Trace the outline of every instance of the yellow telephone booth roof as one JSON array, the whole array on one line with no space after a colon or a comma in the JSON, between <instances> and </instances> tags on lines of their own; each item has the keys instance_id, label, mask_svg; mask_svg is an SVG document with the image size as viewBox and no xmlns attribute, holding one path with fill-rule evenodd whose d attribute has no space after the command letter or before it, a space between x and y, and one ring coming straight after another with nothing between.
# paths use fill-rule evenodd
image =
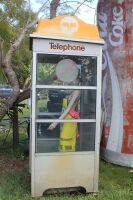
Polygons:
<instances>
[{"instance_id":1,"label":"yellow telephone booth roof","mask_svg":"<svg viewBox=\"0 0 133 200\"><path fill-rule=\"evenodd\" d=\"M78 18L74 16L59 16L52 19L43 19L39 20L37 25L36 30L32 35L31 33L31 37L40 38L60 39L64 40L79 41L84 41L94 43L99 43L103 44L105 42L100 38L99 34L98 29L96 25L88 24L84 22Z\"/></svg>"}]
</instances>

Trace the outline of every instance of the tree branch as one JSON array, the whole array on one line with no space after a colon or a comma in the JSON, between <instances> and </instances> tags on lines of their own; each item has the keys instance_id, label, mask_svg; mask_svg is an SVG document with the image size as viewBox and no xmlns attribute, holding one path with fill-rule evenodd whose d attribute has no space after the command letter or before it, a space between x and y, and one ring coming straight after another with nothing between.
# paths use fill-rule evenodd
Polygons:
<instances>
[{"instance_id":1,"label":"tree branch","mask_svg":"<svg viewBox=\"0 0 133 200\"><path fill-rule=\"evenodd\" d=\"M2 65L3 55L3 47L4 41L0 36L0 67Z\"/></svg>"},{"instance_id":2,"label":"tree branch","mask_svg":"<svg viewBox=\"0 0 133 200\"><path fill-rule=\"evenodd\" d=\"M85 0L78 6L73 14L74 16L76 13L79 9L86 1L87 0Z\"/></svg>"},{"instance_id":3,"label":"tree branch","mask_svg":"<svg viewBox=\"0 0 133 200\"><path fill-rule=\"evenodd\" d=\"M20 103L21 102L25 100L30 98L30 93L31 89L29 88L25 89L22 93L20 93L17 99L13 105L12 107L14 107Z\"/></svg>"},{"instance_id":4,"label":"tree branch","mask_svg":"<svg viewBox=\"0 0 133 200\"><path fill-rule=\"evenodd\" d=\"M42 10L48 1L46 1L40 8L36 14L35 19L24 27L21 32L17 39L11 45L6 55L5 56L4 60L2 60L2 64L4 71L13 90L11 94L5 102L4 101L0 108L0 120L1 120L8 110L13 106L14 102L18 99L20 92L19 83L17 79L17 77L12 67L11 62L13 56L15 51L19 48L21 44L24 39L25 35L28 31L30 29L38 22L37 18L39 14Z\"/></svg>"},{"instance_id":5,"label":"tree branch","mask_svg":"<svg viewBox=\"0 0 133 200\"><path fill-rule=\"evenodd\" d=\"M50 19L54 18L55 16L56 18L57 9L59 5L60 1L61 0L52 0L51 4L50 5Z\"/></svg>"}]
</instances>

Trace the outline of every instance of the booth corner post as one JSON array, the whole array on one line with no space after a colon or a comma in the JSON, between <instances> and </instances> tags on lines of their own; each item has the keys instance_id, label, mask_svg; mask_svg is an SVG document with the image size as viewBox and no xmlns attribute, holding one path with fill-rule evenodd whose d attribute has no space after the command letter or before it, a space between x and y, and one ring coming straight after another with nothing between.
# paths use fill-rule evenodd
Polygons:
<instances>
[{"instance_id":1,"label":"booth corner post","mask_svg":"<svg viewBox=\"0 0 133 200\"><path fill-rule=\"evenodd\" d=\"M100 128L101 108L101 82L102 60L102 47L104 42L99 36L98 30L96 25L90 25L85 23L76 17L72 16L59 16L50 20L43 19L39 21L35 32L30 35L30 47L33 53L31 101L31 121L30 144L30 156L31 178L31 191L33 197L37 197L54 192L82 190L88 193L96 193L98 189L99 161Z\"/></svg>"}]
</instances>

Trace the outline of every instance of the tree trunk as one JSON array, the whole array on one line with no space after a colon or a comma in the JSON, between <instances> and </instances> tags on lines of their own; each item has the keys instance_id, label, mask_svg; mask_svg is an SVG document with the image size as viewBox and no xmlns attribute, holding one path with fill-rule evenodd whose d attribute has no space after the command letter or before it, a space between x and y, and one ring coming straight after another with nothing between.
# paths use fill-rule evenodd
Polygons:
<instances>
[{"instance_id":1,"label":"tree trunk","mask_svg":"<svg viewBox=\"0 0 133 200\"><path fill-rule=\"evenodd\" d=\"M2 120L2 119L8 111L9 110L15 105L17 104L16 102L23 100L30 97L30 90L24 91L24 92L21 98L20 94L21 95L20 93L19 82L18 82L16 74L12 67L11 62L12 58L13 60L14 53L20 46L24 39L25 35L29 29L30 30L37 22L37 18L39 14L42 10L48 1L46 1L38 11L34 20L31 22L25 25L17 39L14 42L10 47L6 55L2 61L2 66L9 82L12 88L13 88L13 92L11 94L8 99L4 100L6 101L2 103L0 107L0 120ZM51 4L50 5L50 18L52 18L56 16L57 8L59 4L60 0L52 0Z\"/></svg>"},{"instance_id":2,"label":"tree trunk","mask_svg":"<svg viewBox=\"0 0 133 200\"><path fill-rule=\"evenodd\" d=\"M19 134L18 119L18 111L17 106L13 111L13 116L12 120L13 124L13 150L16 150L17 146L18 148L19 140Z\"/></svg>"},{"instance_id":3,"label":"tree trunk","mask_svg":"<svg viewBox=\"0 0 133 200\"><path fill-rule=\"evenodd\" d=\"M54 18L55 16L56 18L57 11L58 5L59 7L60 0L52 0L51 4L50 5L50 19Z\"/></svg>"}]
</instances>

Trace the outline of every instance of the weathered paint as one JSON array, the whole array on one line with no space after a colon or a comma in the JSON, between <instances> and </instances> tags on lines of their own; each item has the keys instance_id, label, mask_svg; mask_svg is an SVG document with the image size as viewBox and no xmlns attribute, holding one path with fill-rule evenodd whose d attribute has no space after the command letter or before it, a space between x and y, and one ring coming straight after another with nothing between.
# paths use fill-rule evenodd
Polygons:
<instances>
[{"instance_id":1,"label":"weathered paint","mask_svg":"<svg viewBox=\"0 0 133 200\"><path fill-rule=\"evenodd\" d=\"M83 187L86 191L87 192L93 191L95 189L94 186L94 156L95 152L91 152L91 153L74 155L74 153L54 154L49 155L45 154L41 155L36 155L35 160L35 187L34 196L42 196L43 193L50 189L68 188L75 187Z\"/></svg>"},{"instance_id":2,"label":"weathered paint","mask_svg":"<svg viewBox=\"0 0 133 200\"><path fill-rule=\"evenodd\" d=\"M101 36L106 42L103 49L103 89L102 93L103 99L103 104L105 112L105 118L101 146L103 155L106 151L114 152L124 154L130 154L130 159L133 160L133 97L133 25L132 21L133 17L133 1L129 0L115 0L109 1L103 0L99 0L98 7L98 24ZM128 162L123 160L123 162L119 161L120 164L128 166L130 165Z\"/></svg>"},{"instance_id":3,"label":"weathered paint","mask_svg":"<svg viewBox=\"0 0 133 200\"><path fill-rule=\"evenodd\" d=\"M38 21L38 24L35 32L33 33L36 35L42 35L53 38L60 37L66 38L70 38L77 39L75 38L94 40L98 42L99 41L101 41L101 38L100 38L97 26L92 24L87 24L81 20L74 16L59 16L52 19L42 19Z\"/></svg>"}]
</instances>

